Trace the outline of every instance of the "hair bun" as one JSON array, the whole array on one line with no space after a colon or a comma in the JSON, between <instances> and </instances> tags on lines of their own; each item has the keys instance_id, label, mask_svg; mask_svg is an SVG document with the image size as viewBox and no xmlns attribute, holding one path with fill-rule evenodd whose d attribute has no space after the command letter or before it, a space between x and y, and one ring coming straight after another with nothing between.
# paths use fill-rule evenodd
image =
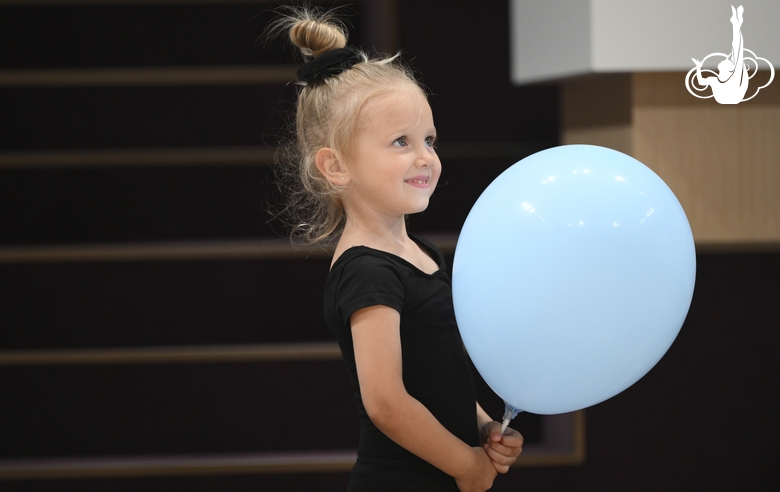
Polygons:
<instances>
[{"instance_id":1,"label":"hair bun","mask_svg":"<svg viewBox=\"0 0 780 492\"><path fill-rule=\"evenodd\" d=\"M289 33L290 40L299 48L305 56L311 56L315 58L328 51L345 47L347 43L347 37L343 27L324 19L302 19L291 26Z\"/></svg>"}]
</instances>

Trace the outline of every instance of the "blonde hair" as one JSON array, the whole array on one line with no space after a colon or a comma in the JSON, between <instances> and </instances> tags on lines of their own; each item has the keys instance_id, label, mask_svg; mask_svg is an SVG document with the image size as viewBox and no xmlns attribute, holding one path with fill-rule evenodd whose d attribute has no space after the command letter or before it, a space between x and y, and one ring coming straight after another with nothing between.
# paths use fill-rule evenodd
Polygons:
<instances>
[{"instance_id":1,"label":"blonde hair","mask_svg":"<svg viewBox=\"0 0 780 492\"><path fill-rule=\"evenodd\" d=\"M342 159L348 158L357 133L361 111L369 100L410 83L425 97L425 93L409 69L398 62L398 56L371 58L361 50L362 61L339 74L311 84L301 82L296 105L295 129L292 136L284 146L276 167L277 184L286 196L286 203L281 214L291 228L291 239L308 244L316 244L340 236L346 219L340 196L344 188L331 184L315 165L317 151L326 147L335 150ZM347 43L346 29L331 13L305 8L291 8L269 29L271 34L288 33L290 41L298 48L305 59L315 58L328 51L345 47Z\"/></svg>"}]
</instances>

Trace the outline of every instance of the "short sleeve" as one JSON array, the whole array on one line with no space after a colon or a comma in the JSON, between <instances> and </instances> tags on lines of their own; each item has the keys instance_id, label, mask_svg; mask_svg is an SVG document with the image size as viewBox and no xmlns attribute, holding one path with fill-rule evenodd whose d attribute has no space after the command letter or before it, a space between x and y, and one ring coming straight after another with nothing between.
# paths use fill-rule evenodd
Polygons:
<instances>
[{"instance_id":1,"label":"short sleeve","mask_svg":"<svg viewBox=\"0 0 780 492\"><path fill-rule=\"evenodd\" d=\"M367 307L378 305L385 305L401 312L403 307L404 295L404 287L403 276L398 267L388 260L374 255L361 255L349 260L343 267L336 291L335 303L339 314L345 326L350 326L349 321L351 316L354 312Z\"/></svg>"}]
</instances>

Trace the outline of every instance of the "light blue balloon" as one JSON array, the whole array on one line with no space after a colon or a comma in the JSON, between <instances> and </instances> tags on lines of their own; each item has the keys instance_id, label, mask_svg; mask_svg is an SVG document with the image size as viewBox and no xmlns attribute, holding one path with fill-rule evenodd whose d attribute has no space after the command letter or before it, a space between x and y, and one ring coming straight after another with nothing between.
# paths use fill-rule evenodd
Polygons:
<instances>
[{"instance_id":1,"label":"light blue balloon","mask_svg":"<svg viewBox=\"0 0 780 492\"><path fill-rule=\"evenodd\" d=\"M586 145L569 145L548 149L523 159L502 173L483 193L470 211L459 237L453 264L453 297L457 320L467 351L484 380L509 406L536 414L558 414L589 407L623 391L647 373L667 351L678 334L689 309L695 283L695 249L691 230L683 209L671 190L655 173L634 158L608 148Z\"/></svg>"}]
</instances>

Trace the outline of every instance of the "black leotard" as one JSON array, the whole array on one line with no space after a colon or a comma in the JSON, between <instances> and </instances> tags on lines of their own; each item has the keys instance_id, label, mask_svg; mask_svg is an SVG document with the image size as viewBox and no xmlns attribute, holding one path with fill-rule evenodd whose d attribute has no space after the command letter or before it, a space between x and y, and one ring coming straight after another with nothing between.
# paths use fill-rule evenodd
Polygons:
<instances>
[{"instance_id":1,"label":"black leotard","mask_svg":"<svg viewBox=\"0 0 780 492\"><path fill-rule=\"evenodd\" d=\"M375 305L386 305L400 312L400 333L402 348L403 382L408 393L419 401L452 433L471 446L478 446L478 429L476 417L476 401L471 369L458 332L453 309L450 279L446 272L444 257L434 245L420 238L412 237L438 264L439 270L429 275L398 256L364 246L349 248L334 264L327 279L325 291L325 320L339 343L355 392L361 424L358 458L350 480L350 491L457 491L454 479L395 443L376 428L367 415L361 399L350 327L350 317L356 310Z\"/></svg>"}]
</instances>

